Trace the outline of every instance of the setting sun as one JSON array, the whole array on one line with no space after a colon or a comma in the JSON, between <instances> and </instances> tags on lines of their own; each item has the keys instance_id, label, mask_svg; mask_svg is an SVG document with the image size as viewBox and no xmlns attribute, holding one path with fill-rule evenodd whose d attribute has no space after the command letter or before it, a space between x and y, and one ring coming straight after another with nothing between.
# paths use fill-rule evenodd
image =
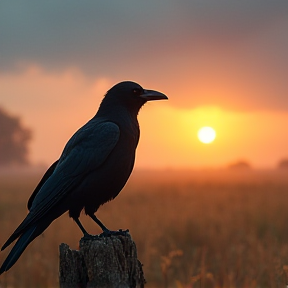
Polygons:
<instances>
[{"instance_id":1,"label":"setting sun","mask_svg":"<svg viewBox=\"0 0 288 288\"><path fill-rule=\"evenodd\" d=\"M213 142L216 136L216 133L214 129L210 127L202 127L198 132L198 139L203 143L207 144Z\"/></svg>"}]
</instances>

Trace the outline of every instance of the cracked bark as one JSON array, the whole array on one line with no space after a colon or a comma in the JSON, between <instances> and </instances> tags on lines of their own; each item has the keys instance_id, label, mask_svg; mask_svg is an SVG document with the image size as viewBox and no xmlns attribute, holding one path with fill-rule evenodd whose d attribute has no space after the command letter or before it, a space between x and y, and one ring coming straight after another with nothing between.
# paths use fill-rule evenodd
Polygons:
<instances>
[{"instance_id":1,"label":"cracked bark","mask_svg":"<svg viewBox=\"0 0 288 288\"><path fill-rule=\"evenodd\" d=\"M140 288L144 287L145 281L141 264L137 257L136 245L129 234L125 236L120 235L108 237L96 237L87 239L83 238L80 241L80 245L79 250L71 250L67 244L60 244L60 257L59 278L60 288L93 288L116 287L123 288L134 287Z\"/></svg>"}]
</instances>

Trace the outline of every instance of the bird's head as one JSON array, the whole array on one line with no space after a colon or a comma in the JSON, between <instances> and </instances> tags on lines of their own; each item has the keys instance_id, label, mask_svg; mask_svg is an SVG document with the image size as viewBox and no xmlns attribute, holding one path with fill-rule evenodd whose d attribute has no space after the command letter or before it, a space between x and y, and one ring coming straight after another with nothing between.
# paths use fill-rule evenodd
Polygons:
<instances>
[{"instance_id":1,"label":"bird's head","mask_svg":"<svg viewBox=\"0 0 288 288\"><path fill-rule=\"evenodd\" d=\"M168 99L168 97L162 93L157 91L144 89L138 84L134 82L130 81L125 81L117 84L112 87L106 94L104 98L102 103L106 103L111 105L118 104L123 105L128 108L136 111L134 112L138 112L141 107L148 101L166 99Z\"/></svg>"}]
</instances>

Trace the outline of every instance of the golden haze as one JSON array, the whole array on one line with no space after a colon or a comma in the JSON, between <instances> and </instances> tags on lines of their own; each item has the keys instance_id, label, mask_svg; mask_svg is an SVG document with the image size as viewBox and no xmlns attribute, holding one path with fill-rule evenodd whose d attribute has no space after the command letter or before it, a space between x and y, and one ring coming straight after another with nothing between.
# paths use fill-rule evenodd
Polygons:
<instances>
[{"instance_id":1,"label":"golden haze","mask_svg":"<svg viewBox=\"0 0 288 288\"><path fill-rule=\"evenodd\" d=\"M177 104L177 97L181 94L187 94L186 88L180 86L176 95L169 82L166 86L157 87L155 83L149 83L138 81L145 87L162 91L168 95L169 100L149 103L140 111L139 118L141 130L141 139L137 153L136 168L185 168L222 167L232 162L242 159L249 161L253 166L260 168L275 167L278 161L287 155L288 139L288 134L283 131L283 125L288 122L288 113L276 111L262 110L240 111L218 106L198 106L184 107ZM76 130L94 115L105 92L116 82L124 79L113 80L108 78L90 79L76 69L69 69L63 72L47 72L37 66L31 66L15 74L0 74L0 84L4 95L10 95L0 103L16 114L21 115L24 124L33 130L33 139L30 149L30 158L33 163L44 163L48 164L58 158L66 142ZM217 132L217 139L210 145L204 145L197 140L197 131L204 126L212 126ZM186 98L190 104L197 96L190 93ZM211 98L215 96L211 90ZM22 100L18 101L21 94ZM229 91L222 90L227 94Z\"/></svg>"}]
</instances>

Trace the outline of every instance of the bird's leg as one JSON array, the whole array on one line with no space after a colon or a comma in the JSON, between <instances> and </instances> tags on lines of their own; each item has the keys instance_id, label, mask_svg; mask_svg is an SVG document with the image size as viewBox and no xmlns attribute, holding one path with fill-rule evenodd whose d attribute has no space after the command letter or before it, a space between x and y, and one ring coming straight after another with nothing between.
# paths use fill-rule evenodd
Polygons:
<instances>
[{"instance_id":1,"label":"bird's leg","mask_svg":"<svg viewBox=\"0 0 288 288\"><path fill-rule=\"evenodd\" d=\"M84 237L91 237L93 236L89 234L85 229L81 223L79 219L80 218L74 218L74 220L84 235Z\"/></svg>"},{"instance_id":2,"label":"bird's leg","mask_svg":"<svg viewBox=\"0 0 288 288\"><path fill-rule=\"evenodd\" d=\"M106 232L110 231L97 217L93 214L91 215L89 215L100 227L103 231L103 232L108 231Z\"/></svg>"},{"instance_id":3,"label":"bird's leg","mask_svg":"<svg viewBox=\"0 0 288 288\"><path fill-rule=\"evenodd\" d=\"M99 235L101 236L105 236L118 235L127 236L127 234L129 231L128 229L124 231L120 229L119 231L112 231L107 228L94 214L90 215L89 215L101 228L103 231L104 232Z\"/></svg>"}]
</instances>

